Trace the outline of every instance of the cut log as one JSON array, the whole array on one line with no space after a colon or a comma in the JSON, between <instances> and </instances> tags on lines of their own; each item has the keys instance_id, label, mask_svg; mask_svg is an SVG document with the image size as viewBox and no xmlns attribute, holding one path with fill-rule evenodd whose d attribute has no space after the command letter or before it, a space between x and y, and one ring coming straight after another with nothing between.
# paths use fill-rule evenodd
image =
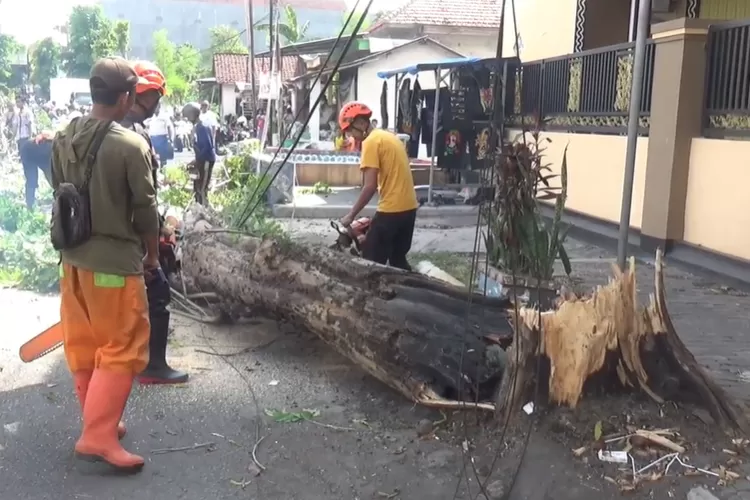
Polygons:
<instances>
[{"instance_id":1,"label":"cut log","mask_svg":"<svg viewBox=\"0 0 750 500\"><path fill-rule=\"evenodd\" d=\"M552 403L575 406L590 386L642 391L655 401L688 399L704 406L722 427L748 430L744 415L702 369L677 336L666 309L661 254L657 254L656 294L647 308L638 308L633 261L626 273L615 269L614 279L587 298L562 298L555 310L540 312L532 308L514 308L510 300L484 297L425 276L375 264L323 247L311 247L288 241L255 238L222 229L216 216L196 205L186 215L181 245L183 274L191 292L212 292L220 297L222 310L229 317L260 315L292 322L310 331L369 373L416 403L439 408L478 408L496 411L502 418L515 414L522 404L534 397L533 390L539 386ZM503 363L496 362L498 345L508 346L503 339L512 339Z\"/></svg>"},{"instance_id":2,"label":"cut log","mask_svg":"<svg viewBox=\"0 0 750 500\"><path fill-rule=\"evenodd\" d=\"M476 296L468 317L466 291L421 275L375 264L323 247L310 247L287 241L264 240L223 231L209 212L197 207L186 214L184 235L181 243L183 270L190 287L199 292L213 292L220 296L224 312L231 317L261 315L288 321L310 330L369 373L417 403L435 407L477 406L489 410L495 409L490 402L502 375L502 368L485 361L488 343L483 336L491 332L503 338L513 336L508 316L509 300Z\"/></svg>"}]
</instances>

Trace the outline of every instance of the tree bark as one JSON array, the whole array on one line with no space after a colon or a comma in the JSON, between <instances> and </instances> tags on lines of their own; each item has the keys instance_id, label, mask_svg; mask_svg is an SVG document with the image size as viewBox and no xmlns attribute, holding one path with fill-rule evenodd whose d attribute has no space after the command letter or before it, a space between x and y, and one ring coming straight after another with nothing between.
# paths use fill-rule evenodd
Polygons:
<instances>
[{"instance_id":1,"label":"tree bark","mask_svg":"<svg viewBox=\"0 0 750 500\"><path fill-rule=\"evenodd\" d=\"M226 316L237 317L255 314L282 319L307 328L372 375L417 403L438 407L456 407L455 400L466 401L465 406L476 400L490 400L503 371L487 365L485 352L489 344L483 337L488 333L507 338L513 336L508 314L510 301L476 296L468 316L464 291L424 276L378 265L322 247L309 247L291 242L254 238L222 230L207 211L197 209L188 213L185 223L187 230L181 243L184 274L193 291L217 293ZM491 410L494 405L479 403L479 407ZM491 331L483 330L482 325L491 325Z\"/></svg>"},{"instance_id":2,"label":"tree bark","mask_svg":"<svg viewBox=\"0 0 750 500\"><path fill-rule=\"evenodd\" d=\"M746 418L719 386L712 381L677 336L665 305L662 256L657 254L655 294L648 308L637 305L634 264L625 272L616 271L610 283L595 290L589 298L561 298L555 310L542 312L521 306L517 312L509 300L483 297L421 275L373 264L323 247L311 247L291 242L255 238L221 229L216 217L198 206L187 212L181 248L185 279L192 291L217 293L224 313L232 318L254 314L286 320L307 328L366 371L416 403L443 408L476 407L497 412L501 419L515 414L522 404L532 399L536 388L552 403L575 407L590 385L642 391L655 401L693 401L704 406L720 426L748 431ZM507 348L507 363L492 363L490 352L498 343Z\"/></svg>"}]
</instances>

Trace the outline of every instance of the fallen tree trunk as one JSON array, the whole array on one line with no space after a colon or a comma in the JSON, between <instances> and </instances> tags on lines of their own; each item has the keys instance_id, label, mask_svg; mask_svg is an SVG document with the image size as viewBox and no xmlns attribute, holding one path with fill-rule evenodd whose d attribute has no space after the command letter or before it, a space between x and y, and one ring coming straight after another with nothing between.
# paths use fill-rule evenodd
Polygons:
<instances>
[{"instance_id":1,"label":"fallen tree trunk","mask_svg":"<svg viewBox=\"0 0 750 500\"><path fill-rule=\"evenodd\" d=\"M656 294L649 307L641 309L637 306L634 265L624 273L617 271L611 283L596 290L590 298L562 300L557 309L540 313L531 307L518 309L518 327L514 329L516 313L510 300L467 295L466 291L421 275L377 265L322 247L310 247L286 241L265 240L222 230L215 216L197 206L186 214L184 235L181 244L183 270L190 288L198 292L213 292L220 297L222 310L229 316L261 315L290 321L308 329L372 375L415 402L433 407L452 408L479 407L507 416L532 396L538 382L549 401L575 407L589 383L601 386L616 381L619 386L643 391L656 401L689 399L695 395L721 426L748 430L744 416L702 369L676 335L665 306L661 254L657 255ZM507 365L491 361L499 338L509 344ZM552 369L539 370L542 361Z\"/></svg>"},{"instance_id":2,"label":"fallen tree trunk","mask_svg":"<svg viewBox=\"0 0 750 500\"><path fill-rule=\"evenodd\" d=\"M258 239L222 231L207 211L197 208L185 217L186 231L181 244L186 281L198 291L215 293L220 296L222 309L230 316L263 315L295 323L313 332L372 375L418 403L438 407L456 406L449 400L475 401L490 400L503 371L484 362L487 343L483 337L489 332L508 339L513 335L508 316L510 304L507 300L477 297L467 318L465 291L430 278L375 264L321 247L308 247L289 242ZM493 404L480 404L484 409L493 409ZM487 331L479 325L492 325Z\"/></svg>"}]
</instances>

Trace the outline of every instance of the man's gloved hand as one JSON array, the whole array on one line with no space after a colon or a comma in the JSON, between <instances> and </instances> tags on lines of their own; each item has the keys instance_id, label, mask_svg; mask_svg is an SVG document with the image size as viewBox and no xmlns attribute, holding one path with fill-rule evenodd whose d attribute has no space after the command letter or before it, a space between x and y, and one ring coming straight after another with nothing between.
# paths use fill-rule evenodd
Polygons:
<instances>
[{"instance_id":1,"label":"man's gloved hand","mask_svg":"<svg viewBox=\"0 0 750 500\"><path fill-rule=\"evenodd\" d=\"M145 280L146 284L150 287L154 287L162 285L168 282L165 275L160 265L159 267L149 269L145 269Z\"/></svg>"}]
</instances>

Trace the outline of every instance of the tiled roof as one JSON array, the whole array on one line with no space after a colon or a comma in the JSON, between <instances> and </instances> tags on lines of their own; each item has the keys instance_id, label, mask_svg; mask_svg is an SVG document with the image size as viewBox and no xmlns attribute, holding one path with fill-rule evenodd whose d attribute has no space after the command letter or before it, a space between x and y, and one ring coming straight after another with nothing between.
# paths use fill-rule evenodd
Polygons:
<instances>
[{"instance_id":1,"label":"tiled roof","mask_svg":"<svg viewBox=\"0 0 750 500\"><path fill-rule=\"evenodd\" d=\"M328 10L344 12L346 9L346 4L345 0L286 0L282 2L296 9L313 9ZM246 5L246 0L192 0L204 3L217 4L223 4ZM252 5L260 7L268 7L268 0L252 0Z\"/></svg>"},{"instance_id":2,"label":"tiled roof","mask_svg":"<svg viewBox=\"0 0 750 500\"><path fill-rule=\"evenodd\" d=\"M370 30L370 33L384 26L396 24L405 25L433 25L457 27L497 28L500 24L501 14L501 0L410 0L401 7L385 13Z\"/></svg>"},{"instance_id":3,"label":"tiled roof","mask_svg":"<svg viewBox=\"0 0 750 500\"><path fill-rule=\"evenodd\" d=\"M214 67L214 75L218 84L233 84L237 82L247 82L248 60L247 55L237 54L215 54L213 63ZM281 73L282 81L285 81L303 73L303 69L298 56L293 56L290 55L281 57L281 65L282 69ZM270 66L270 60L268 56L257 56L255 60L256 73L269 72Z\"/></svg>"},{"instance_id":4,"label":"tiled roof","mask_svg":"<svg viewBox=\"0 0 750 500\"><path fill-rule=\"evenodd\" d=\"M358 59L341 64L338 70L343 70L357 68L372 61L382 57L399 51L406 50L411 46L422 44L428 44L436 46L442 49L449 55L462 58L466 56L432 39L427 36L424 36L387 50L373 53ZM314 78L321 69L317 68L306 73L291 80L293 82ZM324 70L322 74L331 74L333 63L330 67Z\"/></svg>"}]
</instances>

